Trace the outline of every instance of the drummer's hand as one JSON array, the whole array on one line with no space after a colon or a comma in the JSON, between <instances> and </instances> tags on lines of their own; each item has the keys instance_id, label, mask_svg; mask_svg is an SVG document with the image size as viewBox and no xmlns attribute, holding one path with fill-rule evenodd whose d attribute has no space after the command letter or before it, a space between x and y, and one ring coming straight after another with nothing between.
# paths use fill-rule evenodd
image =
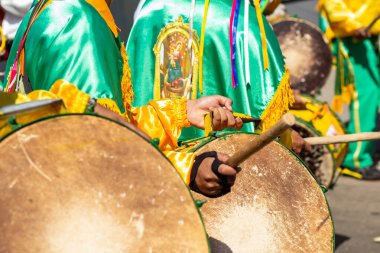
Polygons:
<instances>
[{"instance_id":1,"label":"drummer's hand","mask_svg":"<svg viewBox=\"0 0 380 253\"><path fill-rule=\"evenodd\" d=\"M222 162L226 162L229 157L228 155L221 153L217 153L218 160L223 163L218 167L218 171L220 175L225 176L225 185L223 185L222 181L212 170L212 165L215 160L215 157L208 157L203 160L200 165L197 173L195 179L195 187L197 191L206 195L213 196L219 195L224 191L229 190L233 185L235 181L237 173L239 172L239 169L236 169L225 164Z\"/></svg>"},{"instance_id":2,"label":"drummer's hand","mask_svg":"<svg viewBox=\"0 0 380 253\"><path fill-rule=\"evenodd\" d=\"M226 97L218 95L209 96L200 98L195 100L187 100L187 113L188 119L191 125L199 128L204 129L204 117L208 112L213 112L213 130L217 131L226 128L230 128L232 127L238 130L243 126L243 121L239 118L234 118L232 111L232 100Z\"/></svg>"},{"instance_id":3,"label":"drummer's hand","mask_svg":"<svg viewBox=\"0 0 380 253\"><path fill-rule=\"evenodd\" d=\"M129 122L124 118L120 115L104 107L99 104L96 104L94 108L94 112L100 115L114 120L125 125L131 129L138 133L144 138L149 141L151 141L151 138L146 133L142 131L134 125Z\"/></svg>"},{"instance_id":4,"label":"drummer's hand","mask_svg":"<svg viewBox=\"0 0 380 253\"><path fill-rule=\"evenodd\" d=\"M292 89L294 98L295 100L294 105L293 103L292 108L297 109L304 109L306 107L306 103L303 99L301 95L301 93L299 89Z\"/></svg>"},{"instance_id":5,"label":"drummer's hand","mask_svg":"<svg viewBox=\"0 0 380 253\"><path fill-rule=\"evenodd\" d=\"M371 36L370 32L365 28L367 27L363 27L358 29L354 32L354 37L359 40L363 40L370 37Z\"/></svg>"},{"instance_id":6,"label":"drummer's hand","mask_svg":"<svg viewBox=\"0 0 380 253\"><path fill-rule=\"evenodd\" d=\"M292 137L292 150L298 154L299 154L304 150L310 152L311 152L312 148L310 144L305 141L300 135L299 133L294 130L293 129L291 133Z\"/></svg>"}]
</instances>

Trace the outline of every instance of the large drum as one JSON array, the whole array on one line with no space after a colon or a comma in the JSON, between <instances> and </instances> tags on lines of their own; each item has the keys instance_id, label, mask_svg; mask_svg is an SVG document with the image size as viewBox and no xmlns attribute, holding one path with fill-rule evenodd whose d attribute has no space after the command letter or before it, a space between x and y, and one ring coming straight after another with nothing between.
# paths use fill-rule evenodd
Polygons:
<instances>
[{"instance_id":1,"label":"large drum","mask_svg":"<svg viewBox=\"0 0 380 253\"><path fill-rule=\"evenodd\" d=\"M307 103L304 109L292 109L291 113L295 115L297 120L296 126L294 128L304 138L308 137L331 136L341 135L346 133L344 126L337 115L331 110L326 102L322 102L316 99L303 95L303 100ZM316 176L319 182L327 187L333 186L335 180L339 174L338 169L348 152L348 143L341 143L343 144L319 145L314 145L311 152L304 151L299 155L305 162L308 167Z\"/></svg>"},{"instance_id":2,"label":"large drum","mask_svg":"<svg viewBox=\"0 0 380 253\"><path fill-rule=\"evenodd\" d=\"M41 119L19 127L1 138L0 147L0 226L1 230L0 245L0 252L12 252L16 253L39 252L49 253L98 252L184 252L209 252L207 237L199 212L188 189L172 165L153 145L125 126L105 118L84 114L80 115L60 115Z\"/></svg>"},{"instance_id":3,"label":"large drum","mask_svg":"<svg viewBox=\"0 0 380 253\"><path fill-rule=\"evenodd\" d=\"M310 22L302 19L287 18L273 24L273 28L278 40L285 59L286 64L289 70L291 87L295 89L299 89L302 93L313 95L317 91L325 84L332 66L332 54L326 39L318 27Z\"/></svg>"},{"instance_id":4,"label":"large drum","mask_svg":"<svg viewBox=\"0 0 380 253\"><path fill-rule=\"evenodd\" d=\"M334 240L333 223L323 189L304 165L293 153L276 142L273 142L252 156L241 165L242 170L238 175L230 193L217 198L208 198L197 193L193 193L195 199L208 200L201 209L210 241L212 252L219 253L237 253L248 252L252 253L273 252L289 253L304 252L333 252L334 246ZM256 135L241 133L230 134L226 133L217 137L206 140L189 149L199 153L207 151L214 150L231 155L236 152L250 141L255 141Z\"/></svg>"}]
</instances>

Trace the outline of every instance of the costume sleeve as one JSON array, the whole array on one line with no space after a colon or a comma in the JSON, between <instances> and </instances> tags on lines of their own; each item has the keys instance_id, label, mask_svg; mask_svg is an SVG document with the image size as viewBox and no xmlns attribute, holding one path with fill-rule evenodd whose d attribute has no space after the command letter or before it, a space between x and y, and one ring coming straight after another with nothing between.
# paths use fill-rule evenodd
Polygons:
<instances>
[{"instance_id":1,"label":"costume sleeve","mask_svg":"<svg viewBox=\"0 0 380 253\"><path fill-rule=\"evenodd\" d=\"M186 99L179 99L173 100L166 99L160 100L150 101L147 106L133 108L130 117L130 121L140 129L148 134L153 139L159 139L159 148L168 158L171 161L186 183L189 184L192 165L196 154L191 153L174 151L178 146L177 142L181 132L182 128L190 126L186 113Z\"/></svg>"},{"instance_id":2,"label":"costume sleeve","mask_svg":"<svg viewBox=\"0 0 380 253\"><path fill-rule=\"evenodd\" d=\"M354 12L352 12L342 0L326 0L320 6L325 12L331 27L331 28L338 37L348 36L353 34L354 31L362 27L361 23L358 21L356 16Z\"/></svg>"}]
</instances>

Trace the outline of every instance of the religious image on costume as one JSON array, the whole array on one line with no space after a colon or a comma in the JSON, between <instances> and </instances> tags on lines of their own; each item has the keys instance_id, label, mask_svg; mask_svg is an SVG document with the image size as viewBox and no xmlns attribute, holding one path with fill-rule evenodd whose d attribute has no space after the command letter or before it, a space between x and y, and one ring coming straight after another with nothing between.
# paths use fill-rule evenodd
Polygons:
<instances>
[{"instance_id":1,"label":"religious image on costume","mask_svg":"<svg viewBox=\"0 0 380 253\"><path fill-rule=\"evenodd\" d=\"M183 23L182 17L179 17L175 22L168 25L161 30L156 44L154 48L154 52L156 57L155 66L155 98L195 98L197 90L198 68L198 49L199 51L198 37L195 30L190 38L189 25ZM191 47L189 47L189 41L191 41Z\"/></svg>"}]
</instances>

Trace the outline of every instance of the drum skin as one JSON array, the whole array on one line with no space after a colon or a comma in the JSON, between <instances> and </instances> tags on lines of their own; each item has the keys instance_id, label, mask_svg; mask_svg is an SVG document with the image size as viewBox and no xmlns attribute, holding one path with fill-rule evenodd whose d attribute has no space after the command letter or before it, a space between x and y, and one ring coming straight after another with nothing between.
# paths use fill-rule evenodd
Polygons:
<instances>
[{"instance_id":1,"label":"drum skin","mask_svg":"<svg viewBox=\"0 0 380 253\"><path fill-rule=\"evenodd\" d=\"M106 253L121 252L209 252L208 241L199 212L188 189L168 160L150 143L128 128L112 121L100 117L88 115L69 115L45 119L28 125L9 135L0 142L0 227L1 231L0 244L0 252L24 253L33 252L49 253L98 252Z\"/></svg>"},{"instance_id":2,"label":"drum skin","mask_svg":"<svg viewBox=\"0 0 380 253\"><path fill-rule=\"evenodd\" d=\"M285 58L286 65L289 70L291 87L295 89L298 89L303 93L314 95L325 83L331 70L332 64L332 54L326 39L320 29L312 23L302 19L291 18L287 18L273 24L273 29L278 39L282 51Z\"/></svg>"},{"instance_id":3,"label":"drum skin","mask_svg":"<svg viewBox=\"0 0 380 253\"><path fill-rule=\"evenodd\" d=\"M209 198L194 192L195 199L207 200L201 210L210 239L212 252L219 253L237 253L248 252L252 253L273 252L287 252L291 253L302 252L333 252L334 244L333 224L328 205L321 187L299 159L288 150L276 142L273 142L252 156L241 165L242 170L238 175L230 193L217 198ZM200 153L206 151L214 150L231 155L248 142L255 140L255 135L241 133L221 136L217 139L195 149Z\"/></svg>"}]
</instances>

